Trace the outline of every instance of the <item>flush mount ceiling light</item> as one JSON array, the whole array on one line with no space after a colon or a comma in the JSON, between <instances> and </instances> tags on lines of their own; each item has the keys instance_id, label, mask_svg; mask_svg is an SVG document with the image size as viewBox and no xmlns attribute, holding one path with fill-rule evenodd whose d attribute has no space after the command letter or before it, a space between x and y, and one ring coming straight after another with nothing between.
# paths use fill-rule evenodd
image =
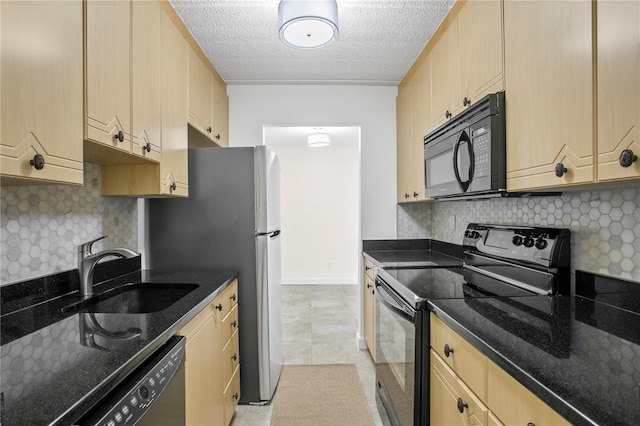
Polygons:
<instances>
[{"instance_id":1,"label":"flush mount ceiling light","mask_svg":"<svg viewBox=\"0 0 640 426\"><path fill-rule=\"evenodd\" d=\"M307 139L307 143L308 147L318 148L321 147L325 147L330 145L330 138L328 134L321 133L312 134L308 135Z\"/></svg>"},{"instance_id":2,"label":"flush mount ceiling light","mask_svg":"<svg viewBox=\"0 0 640 426\"><path fill-rule=\"evenodd\" d=\"M337 4L335 0L281 0L278 7L279 28L279 36L283 43L295 48L304 49L314 49L324 47L336 40L338 33L338 27Z\"/></svg>"}]
</instances>

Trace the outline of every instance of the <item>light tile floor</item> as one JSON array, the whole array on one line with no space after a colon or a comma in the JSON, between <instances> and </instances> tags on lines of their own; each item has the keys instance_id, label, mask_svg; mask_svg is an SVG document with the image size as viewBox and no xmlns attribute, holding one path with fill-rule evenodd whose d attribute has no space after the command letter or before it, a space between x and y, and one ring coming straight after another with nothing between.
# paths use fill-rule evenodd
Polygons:
<instances>
[{"instance_id":1,"label":"light tile floor","mask_svg":"<svg viewBox=\"0 0 640 426\"><path fill-rule=\"evenodd\" d=\"M356 365L375 425L390 425L383 407L376 402L375 367L367 350L358 350L357 339L359 308L359 287L355 285L288 285L282 287L282 308L284 364L315 364L352 363ZM265 426L270 425L273 404L262 406L238 405L231 426Z\"/></svg>"}]
</instances>

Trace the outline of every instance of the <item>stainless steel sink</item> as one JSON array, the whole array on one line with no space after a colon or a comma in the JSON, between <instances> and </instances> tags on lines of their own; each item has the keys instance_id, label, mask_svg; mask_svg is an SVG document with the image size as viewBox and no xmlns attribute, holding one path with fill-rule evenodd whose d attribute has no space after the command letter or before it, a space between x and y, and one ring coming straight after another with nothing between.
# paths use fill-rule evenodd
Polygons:
<instances>
[{"instance_id":1,"label":"stainless steel sink","mask_svg":"<svg viewBox=\"0 0 640 426\"><path fill-rule=\"evenodd\" d=\"M68 313L84 312L95 313L109 313L130 314L149 313L164 310L195 289L200 286L193 284L153 283L142 282L125 284L96 295L88 299L65 306L62 311Z\"/></svg>"}]
</instances>

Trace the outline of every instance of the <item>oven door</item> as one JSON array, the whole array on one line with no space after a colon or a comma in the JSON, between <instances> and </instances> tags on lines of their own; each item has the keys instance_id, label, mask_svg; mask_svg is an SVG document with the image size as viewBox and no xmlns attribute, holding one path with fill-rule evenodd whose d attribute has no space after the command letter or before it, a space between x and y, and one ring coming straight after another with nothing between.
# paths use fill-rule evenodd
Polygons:
<instances>
[{"instance_id":1,"label":"oven door","mask_svg":"<svg viewBox=\"0 0 640 426\"><path fill-rule=\"evenodd\" d=\"M419 417L419 412L416 418L416 407L414 403L416 396L415 378L416 374L416 331L415 324L419 311L415 311L409 306L380 278L376 277L375 287L376 303L376 372L378 393L393 425L401 425L408 426L420 423L414 423Z\"/></svg>"}]
</instances>

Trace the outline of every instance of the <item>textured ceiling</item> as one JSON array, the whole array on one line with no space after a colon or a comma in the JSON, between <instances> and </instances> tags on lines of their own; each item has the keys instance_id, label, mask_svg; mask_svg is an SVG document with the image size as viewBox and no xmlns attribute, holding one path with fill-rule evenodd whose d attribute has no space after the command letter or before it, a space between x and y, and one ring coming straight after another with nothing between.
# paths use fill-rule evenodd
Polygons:
<instances>
[{"instance_id":1,"label":"textured ceiling","mask_svg":"<svg viewBox=\"0 0 640 426\"><path fill-rule=\"evenodd\" d=\"M226 84L315 83L340 84L372 84L395 85L400 82L455 1L453 0L337 0L339 35L337 41L325 48L313 50L298 50L284 45L278 38L278 0L169 0Z\"/></svg>"}]
</instances>

